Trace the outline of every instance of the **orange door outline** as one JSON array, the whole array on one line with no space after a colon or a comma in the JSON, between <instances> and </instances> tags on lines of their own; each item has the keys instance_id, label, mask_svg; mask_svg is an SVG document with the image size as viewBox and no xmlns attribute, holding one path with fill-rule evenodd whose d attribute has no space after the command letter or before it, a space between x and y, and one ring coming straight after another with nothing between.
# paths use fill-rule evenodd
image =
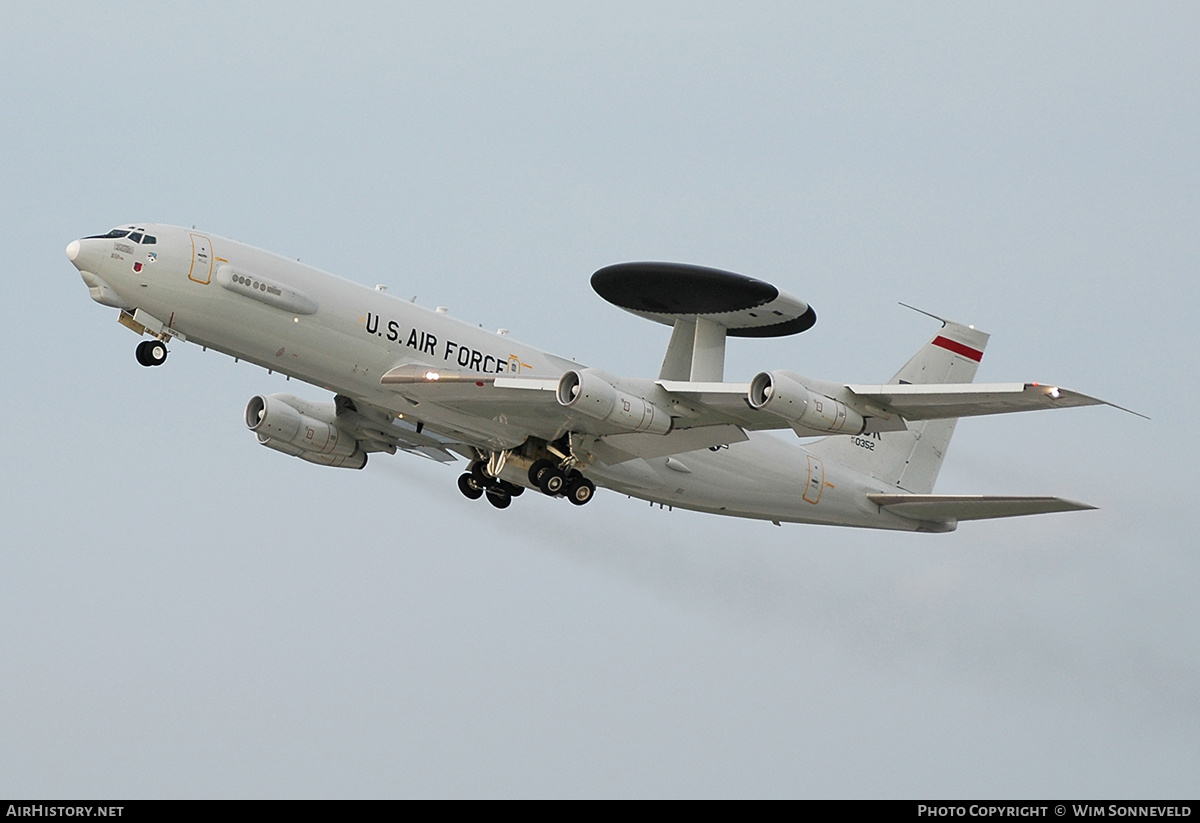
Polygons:
<instances>
[{"instance_id":1,"label":"orange door outline","mask_svg":"<svg viewBox=\"0 0 1200 823\"><path fill-rule=\"evenodd\" d=\"M803 498L807 502L814 505L818 503L824 486L823 465L821 461L812 455L808 455L808 479Z\"/></svg>"},{"instance_id":2,"label":"orange door outline","mask_svg":"<svg viewBox=\"0 0 1200 823\"><path fill-rule=\"evenodd\" d=\"M208 284L211 279L213 264L212 242L206 236L190 233L193 251L193 259L188 275L189 279L197 283Z\"/></svg>"}]
</instances>

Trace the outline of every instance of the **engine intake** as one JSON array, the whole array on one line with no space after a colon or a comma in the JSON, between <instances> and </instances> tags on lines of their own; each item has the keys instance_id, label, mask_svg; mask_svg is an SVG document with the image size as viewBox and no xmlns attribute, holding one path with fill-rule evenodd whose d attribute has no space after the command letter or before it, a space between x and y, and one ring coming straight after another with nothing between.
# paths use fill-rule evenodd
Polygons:
<instances>
[{"instance_id":1,"label":"engine intake","mask_svg":"<svg viewBox=\"0 0 1200 823\"><path fill-rule=\"evenodd\" d=\"M590 369L567 371L560 380L556 392L558 402L563 406L593 418L613 424L628 433L639 433L666 434L671 430L672 422L670 413L644 399L620 390Z\"/></svg>"},{"instance_id":2,"label":"engine intake","mask_svg":"<svg viewBox=\"0 0 1200 823\"><path fill-rule=\"evenodd\" d=\"M811 391L802 383L780 371L758 373L751 382L747 397L748 404L755 409L760 409L776 415L796 426L819 433L844 434L860 434L865 428L864 418L841 402Z\"/></svg>"}]
</instances>

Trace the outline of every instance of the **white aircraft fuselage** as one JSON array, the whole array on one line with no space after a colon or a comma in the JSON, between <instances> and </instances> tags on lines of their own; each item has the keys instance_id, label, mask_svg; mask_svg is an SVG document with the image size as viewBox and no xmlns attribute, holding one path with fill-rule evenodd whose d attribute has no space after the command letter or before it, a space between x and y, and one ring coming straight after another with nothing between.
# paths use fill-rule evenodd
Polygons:
<instances>
[{"instance_id":1,"label":"white aircraft fuselage","mask_svg":"<svg viewBox=\"0 0 1200 823\"><path fill-rule=\"evenodd\" d=\"M124 227L125 237L100 236L73 241L66 251L98 302L121 310L122 323L164 343L183 339L322 388L363 407L385 411L407 425L412 438L434 436L446 448L482 464L490 455L511 454L513 463L504 474L514 486L536 488L517 455L533 441L561 455L588 417L547 399L549 390L568 372L586 369L579 364L398 297L236 241L195 230L157 224ZM916 531L952 531L958 520L943 509L901 514L903 507L871 501L869 495L925 495L932 489L932 476L908 486L853 465L860 451L865 461L890 436L910 436L910 431L839 434L827 438L824 452L752 429L740 438L662 456L607 460L571 455L570 463L596 485L665 506L780 522L801 522ZM473 406L440 401L428 383L438 371L455 378L458 391L492 391L496 377L544 385L526 394L539 402ZM610 384L659 410L688 408L659 381L613 379ZM967 341L941 345L949 358L955 345L969 352L962 367L972 376L987 337L954 324ZM399 366L431 375L426 381L385 383L381 379ZM829 456L844 452L852 456L851 466ZM672 432L688 418L681 415L671 421ZM653 445L655 433L637 434Z\"/></svg>"}]
</instances>

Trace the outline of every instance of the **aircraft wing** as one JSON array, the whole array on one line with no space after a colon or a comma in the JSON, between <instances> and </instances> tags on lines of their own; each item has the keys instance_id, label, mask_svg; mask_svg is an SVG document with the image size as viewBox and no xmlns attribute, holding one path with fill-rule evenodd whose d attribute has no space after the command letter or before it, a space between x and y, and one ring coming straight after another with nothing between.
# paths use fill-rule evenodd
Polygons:
<instances>
[{"instance_id":1,"label":"aircraft wing","mask_svg":"<svg viewBox=\"0 0 1200 823\"><path fill-rule=\"evenodd\" d=\"M485 442L494 448L513 448L531 434L551 441L569 432L593 436L613 448L600 458L610 464L634 456L663 456L746 440L745 431L793 429L801 438L839 432L838 427L814 428L766 409L752 407L747 398L753 384L672 380L642 381L613 380L630 394L605 383L626 401L626 411L641 422L653 417L658 430L646 431L647 425L563 405L556 396L560 378L498 375L437 369L412 363L395 367L383 375L380 383L394 388L412 403L414 416L422 419L421 404L431 404L443 411L437 417L455 433L476 444ZM814 399L847 408L861 417L868 432L903 430L907 421L962 417L1111 403L1066 389L1034 383L976 384L911 384L849 385L801 378Z\"/></svg>"},{"instance_id":2,"label":"aircraft wing","mask_svg":"<svg viewBox=\"0 0 1200 823\"><path fill-rule=\"evenodd\" d=\"M486 443L493 448L505 448L518 445L529 432L553 439L555 431L563 430L565 415L554 397L558 379L517 377L433 368L417 364L404 364L388 371L381 378L381 385L394 390L411 404L411 416L421 419L438 419L442 425L476 444ZM439 411L431 415L430 405Z\"/></svg>"},{"instance_id":3,"label":"aircraft wing","mask_svg":"<svg viewBox=\"0 0 1200 823\"><path fill-rule=\"evenodd\" d=\"M421 405L434 403L442 412L437 416L445 424L447 411L461 415L448 424L474 442L486 442L495 447L518 445L531 432L550 441L568 432L591 435L599 445L594 451L605 463L614 464L636 457L659 457L748 440L743 427L747 415L755 424L751 428L784 428L787 424L777 418L757 420L745 402L733 398L745 396L746 385L716 384L714 399L729 398L733 414L698 403L683 395L675 397L687 405L671 410L681 412L669 432L660 434L626 429L564 407L555 397L559 379L497 375L434 369L407 363L388 371L381 379L382 385L394 387L414 404L413 415L421 417ZM647 388L662 391L651 383Z\"/></svg>"},{"instance_id":4,"label":"aircraft wing","mask_svg":"<svg viewBox=\"0 0 1200 823\"><path fill-rule=\"evenodd\" d=\"M1086 510L1097 508L1087 504L1054 497L955 495L887 494L872 494L867 497L877 505L902 516L929 521L989 519L1045 513Z\"/></svg>"},{"instance_id":5,"label":"aircraft wing","mask_svg":"<svg viewBox=\"0 0 1200 823\"><path fill-rule=\"evenodd\" d=\"M1107 405L1140 416L1145 416L1103 400L1055 386L1037 383L1003 383L999 384L920 384L846 385L847 389L857 398L895 412L908 421L964 417L1056 408L1064 408L1095 405Z\"/></svg>"}]
</instances>

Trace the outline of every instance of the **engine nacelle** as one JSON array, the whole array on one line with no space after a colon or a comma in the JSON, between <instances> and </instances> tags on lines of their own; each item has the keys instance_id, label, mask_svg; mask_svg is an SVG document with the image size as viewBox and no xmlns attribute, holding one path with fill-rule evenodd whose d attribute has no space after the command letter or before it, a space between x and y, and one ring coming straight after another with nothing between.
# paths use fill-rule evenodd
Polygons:
<instances>
[{"instance_id":1,"label":"engine nacelle","mask_svg":"<svg viewBox=\"0 0 1200 823\"><path fill-rule=\"evenodd\" d=\"M329 422L303 413L276 395L252 397L246 408L245 418L248 428L256 433L260 443L273 449L322 465L357 468L362 468L366 462L366 455L358 446L356 439Z\"/></svg>"},{"instance_id":2,"label":"engine nacelle","mask_svg":"<svg viewBox=\"0 0 1200 823\"><path fill-rule=\"evenodd\" d=\"M799 427L817 432L849 434L860 434L865 428L864 418L841 402L824 395L810 391L805 385L779 371L758 373L751 382L746 400L752 408L767 411Z\"/></svg>"},{"instance_id":3,"label":"engine nacelle","mask_svg":"<svg viewBox=\"0 0 1200 823\"><path fill-rule=\"evenodd\" d=\"M257 434L259 443L266 447L307 461L319 465L333 467L340 467L354 469L363 469L367 462L367 454L359 449L348 456L326 455L306 451L301 448Z\"/></svg>"},{"instance_id":4,"label":"engine nacelle","mask_svg":"<svg viewBox=\"0 0 1200 823\"><path fill-rule=\"evenodd\" d=\"M558 402L563 406L599 420L613 424L624 432L633 433L645 432L655 434L666 434L671 430L672 422L669 412L639 397L620 390L590 369L567 371L560 380L556 392Z\"/></svg>"}]
</instances>

